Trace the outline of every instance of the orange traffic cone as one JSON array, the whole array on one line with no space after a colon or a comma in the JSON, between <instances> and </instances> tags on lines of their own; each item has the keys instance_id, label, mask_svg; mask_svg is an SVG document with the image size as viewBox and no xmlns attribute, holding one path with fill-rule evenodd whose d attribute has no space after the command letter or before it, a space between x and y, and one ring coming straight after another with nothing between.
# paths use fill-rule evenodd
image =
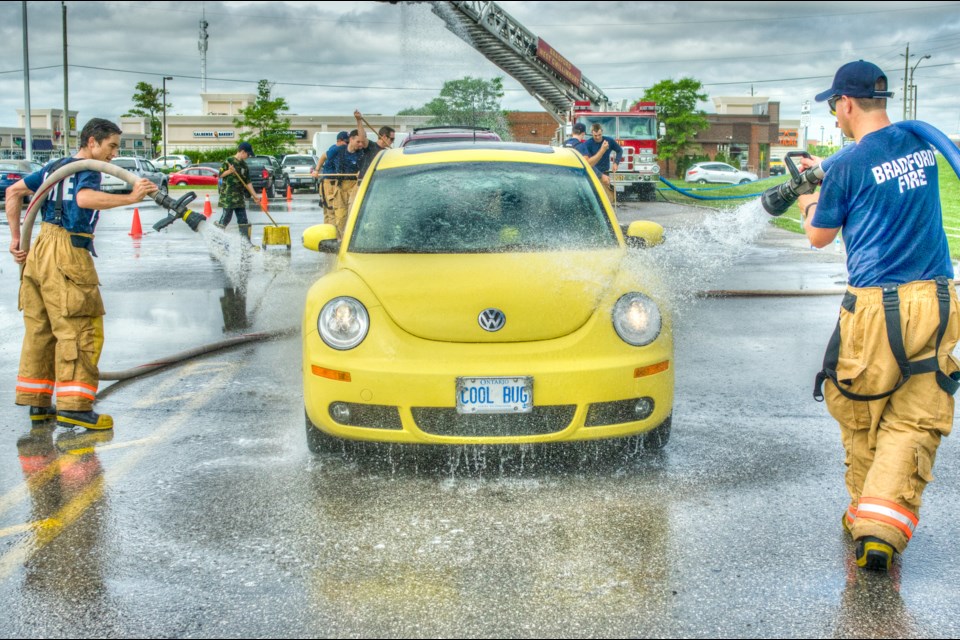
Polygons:
<instances>
[{"instance_id":1,"label":"orange traffic cone","mask_svg":"<svg viewBox=\"0 0 960 640\"><path fill-rule=\"evenodd\" d=\"M142 238L143 234L138 208L134 208L131 230L128 235L136 239Z\"/></svg>"},{"instance_id":2,"label":"orange traffic cone","mask_svg":"<svg viewBox=\"0 0 960 640\"><path fill-rule=\"evenodd\" d=\"M263 210L268 210L268 196L265 188L262 192L260 205Z\"/></svg>"},{"instance_id":3,"label":"orange traffic cone","mask_svg":"<svg viewBox=\"0 0 960 640\"><path fill-rule=\"evenodd\" d=\"M210 199L209 194L205 194L205 199L203 213L204 216L209 219L213 213L212 209L212 205Z\"/></svg>"},{"instance_id":4,"label":"orange traffic cone","mask_svg":"<svg viewBox=\"0 0 960 640\"><path fill-rule=\"evenodd\" d=\"M288 183L287 187L286 198L287 202L292 200L292 190L290 185Z\"/></svg>"}]
</instances>

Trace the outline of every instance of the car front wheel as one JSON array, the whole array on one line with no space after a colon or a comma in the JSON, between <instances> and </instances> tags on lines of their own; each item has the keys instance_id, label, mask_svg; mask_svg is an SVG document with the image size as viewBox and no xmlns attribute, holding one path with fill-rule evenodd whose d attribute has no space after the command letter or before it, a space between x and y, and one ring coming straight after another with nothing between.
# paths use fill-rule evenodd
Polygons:
<instances>
[{"instance_id":1,"label":"car front wheel","mask_svg":"<svg viewBox=\"0 0 960 640\"><path fill-rule=\"evenodd\" d=\"M707 180L703 178L701 178L696 181L697 183L702 185L707 183Z\"/></svg>"},{"instance_id":2,"label":"car front wheel","mask_svg":"<svg viewBox=\"0 0 960 640\"><path fill-rule=\"evenodd\" d=\"M740 180L739 184L741 184L741 185L750 183L752 181L749 179L745 178Z\"/></svg>"},{"instance_id":3,"label":"car front wheel","mask_svg":"<svg viewBox=\"0 0 960 640\"><path fill-rule=\"evenodd\" d=\"M329 435L319 429L314 425L305 411L305 417L306 439L308 448L311 452L316 454L325 453L343 453L345 449L343 440Z\"/></svg>"}]
</instances>

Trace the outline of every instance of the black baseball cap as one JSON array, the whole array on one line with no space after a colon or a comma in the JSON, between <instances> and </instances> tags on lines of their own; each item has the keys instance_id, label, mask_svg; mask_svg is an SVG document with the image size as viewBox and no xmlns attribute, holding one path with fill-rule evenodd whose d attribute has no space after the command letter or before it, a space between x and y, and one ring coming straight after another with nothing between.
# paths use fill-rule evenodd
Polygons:
<instances>
[{"instance_id":1,"label":"black baseball cap","mask_svg":"<svg viewBox=\"0 0 960 640\"><path fill-rule=\"evenodd\" d=\"M572 125L572 132L576 134L585 133L586 129L585 125L579 122Z\"/></svg>"},{"instance_id":2,"label":"black baseball cap","mask_svg":"<svg viewBox=\"0 0 960 640\"><path fill-rule=\"evenodd\" d=\"M246 152L249 156L255 155L252 145L248 142L241 142L238 146L237 152L242 151Z\"/></svg>"}]
</instances>

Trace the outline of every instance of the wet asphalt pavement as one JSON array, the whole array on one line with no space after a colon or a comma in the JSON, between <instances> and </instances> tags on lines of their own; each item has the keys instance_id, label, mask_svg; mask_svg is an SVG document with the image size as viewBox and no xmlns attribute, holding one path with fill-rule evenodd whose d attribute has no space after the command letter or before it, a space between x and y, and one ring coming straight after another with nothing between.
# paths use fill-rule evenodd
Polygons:
<instances>
[{"instance_id":1,"label":"wet asphalt pavement","mask_svg":"<svg viewBox=\"0 0 960 640\"><path fill-rule=\"evenodd\" d=\"M115 434L29 428L25 409L12 404L23 324L16 307L18 272L9 256L0 262L0 457L0 634L4 637L406 637L627 637L955 637L960 633L959 568L951 560L960 540L960 455L949 437L940 450L916 536L890 575L858 572L839 522L846 500L839 435L825 408L811 399L813 377L835 320L845 274L841 253L810 251L800 237L769 227L731 262L686 275L693 291L786 291L788 296L694 297L679 308L675 334L677 388L672 438L664 452L625 458L589 448L573 453L537 450L449 450L431 460L412 460L404 451L387 448L366 456L311 455L305 447L298 330L304 292L323 269L322 258L298 245L302 229L323 219L314 195L271 204L271 216L291 229L293 251L273 245L243 261L237 259L235 227L196 235L180 222L161 234L149 228L164 215L152 204L139 207L145 237L130 238L132 208L106 212L97 232L98 265L107 312L102 371L122 371L235 335L296 333L209 354L112 387L102 383L98 410L115 416ZM664 222L670 238L714 215L705 209L659 203L621 206L622 221L645 217ZM254 238L259 240L266 217L254 211Z\"/></svg>"}]
</instances>

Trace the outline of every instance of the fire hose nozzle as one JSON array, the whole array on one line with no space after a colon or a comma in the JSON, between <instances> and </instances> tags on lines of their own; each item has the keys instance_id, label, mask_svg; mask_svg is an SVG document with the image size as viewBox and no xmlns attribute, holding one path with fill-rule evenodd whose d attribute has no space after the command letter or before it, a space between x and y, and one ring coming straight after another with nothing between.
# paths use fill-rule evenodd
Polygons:
<instances>
[{"instance_id":1,"label":"fire hose nozzle","mask_svg":"<svg viewBox=\"0 0 960 640\"><path fill-rule=\"evenodd\" d=\"M824 170L820 164L810 168L801 173L790 158L797 156L810 158L809 153L802 151L786 153L785 162L792 176L790 180L770 188L762 194L760 199L763 207L770 215L777 216L782 215L795 203L799 196L813 192L822 181L824 174Z\"/></svg>"},{"instance_id":2,"label":"fire hose nozzle","mask_svg":"<svg viewBox=\"0 0 960 640\"><path fill-rule=\"evenodd\" d=\"M201 214L188 209L187 205L197 197L193 191L187 193L175 201L167 194L158 191L152 195L155 202L169 211L167 217L159 221L153 225L154 230L159 231L165 228L174 222L177 218L182 218L195 233L201 223L207 219Z\"/></svg>"}]
</instances>

